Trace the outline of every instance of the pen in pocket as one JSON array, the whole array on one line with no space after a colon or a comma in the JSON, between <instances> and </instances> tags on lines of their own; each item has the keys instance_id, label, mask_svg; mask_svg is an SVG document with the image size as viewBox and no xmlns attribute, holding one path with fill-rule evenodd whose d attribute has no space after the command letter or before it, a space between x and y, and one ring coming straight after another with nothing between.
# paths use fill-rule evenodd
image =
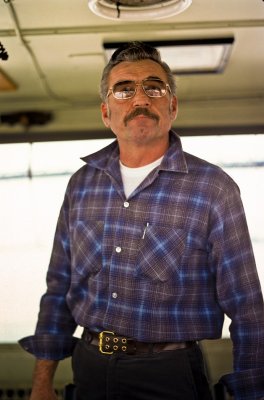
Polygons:
<instances>
[{"instance_id":1,"label":"pen in pocket","mask_svg":"<svg viewBox=\"0 0 264 400\"><path fill-rule=\"evenodd\" d=\"M147 229L149 225L149 222L147 222L143 232L142 239L144 239L146 234Z\"/></svg>"}]
</instances>

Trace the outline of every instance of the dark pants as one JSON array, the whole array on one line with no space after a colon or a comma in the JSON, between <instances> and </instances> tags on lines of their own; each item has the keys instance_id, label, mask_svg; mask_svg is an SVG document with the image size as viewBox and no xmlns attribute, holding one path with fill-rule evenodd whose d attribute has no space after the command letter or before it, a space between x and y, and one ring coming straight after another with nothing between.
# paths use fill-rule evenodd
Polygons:
<instances>
[{"instance_id":1,"label":"dark pants","mask_svg":"<svg viewBox=\"0 0 264 400\"><path fill-rule=\"evenodd\" d=\"M191 348L136 355L127 355L123 354L105 355L100 353L97 347L88 344L81 339L75 349L72 360L73 365L74 381L76 388L76 400L212 400L207 380L205 375L202 354L197 344Z\"/></svg>"}]
</instances>

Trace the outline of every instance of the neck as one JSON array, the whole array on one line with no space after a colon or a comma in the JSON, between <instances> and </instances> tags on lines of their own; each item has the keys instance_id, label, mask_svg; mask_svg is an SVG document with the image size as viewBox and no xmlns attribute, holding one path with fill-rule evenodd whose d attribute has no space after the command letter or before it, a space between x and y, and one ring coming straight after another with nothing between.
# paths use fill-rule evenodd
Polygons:
<instances>
[{"instance_id":1,"label":"neck","mask_svg":"<svg viewBox=\"0 0 264 400\"><path fill-rule=\"evenodd\" d=\"M144 166L151 163L160 158L164 155L168 148L169 145L166 141L163 145L155 146L148 148L144 146L134 146L130 144L129 146L125 146L119 143L120 153L120 160L122 164L128 167L133 168Z\"/></svg>"}]
</instances>

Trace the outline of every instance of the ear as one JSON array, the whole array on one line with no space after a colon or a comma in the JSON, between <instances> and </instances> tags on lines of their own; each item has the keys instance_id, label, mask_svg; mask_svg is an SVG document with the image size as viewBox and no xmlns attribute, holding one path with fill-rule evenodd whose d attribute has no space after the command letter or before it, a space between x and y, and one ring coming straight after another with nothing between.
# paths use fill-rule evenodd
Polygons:
<instances>
[{"instance_id":1,"label":"ear","mask_svg":"<svg viewBox=\"0 0 264 400\"><path fill-rule=\"evenodd\" d=\"M172 96L171 100L170 109L171 119L172 121L176 119L177 118L178 108L178 100L176 96Z\"/></svg>"},{"instance_id":2,"label":"ear","mask_svg":"<svg viewBox=\"0 0 264 400\"><path fill-rule=\"evenodd\" d=\"M104 102L105 103L101 103L101 113L102 119L104 123L104 124L106 127L110 127L110 114L108 104Z\"/></svg>"}]
</instances>

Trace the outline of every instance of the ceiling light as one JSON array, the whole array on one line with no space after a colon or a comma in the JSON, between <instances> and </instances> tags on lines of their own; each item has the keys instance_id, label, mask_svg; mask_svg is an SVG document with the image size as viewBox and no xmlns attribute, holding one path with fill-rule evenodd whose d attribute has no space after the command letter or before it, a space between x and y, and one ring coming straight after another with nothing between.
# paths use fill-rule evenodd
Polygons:
<instances>
[{"instance_id":1,"label":"ceiling light","mask_svg":"<svg viewBox=\"0 0 264 400\"><path fill-rule=\"evenodd\" d=\"M118 0L88 0L88 5L91 11L97 15L108 19L119 20L143 21L144 20L160 19L173 16L186 10L191 4L193 0Z\"/></svg>"},{"instance_id":2,"label":"ceiling light","mask_svg":"<svg viewBox=\"0 0 264 400\"><path fill-rule=\"evenodd\" d=\"M162 60L166 62L170 67L173 73L178 75L182 74L217 73L222 72L225 68L230 57L232 45L234 41L234 37L227 37L225 38L190 39L186 40L162 41L151 41L145 42L159 50L161 55ZM114 51L123 44L123 42L117 43L105 43L104 47L107 59L109 60Z\"/></svg>"}]
</instances>

